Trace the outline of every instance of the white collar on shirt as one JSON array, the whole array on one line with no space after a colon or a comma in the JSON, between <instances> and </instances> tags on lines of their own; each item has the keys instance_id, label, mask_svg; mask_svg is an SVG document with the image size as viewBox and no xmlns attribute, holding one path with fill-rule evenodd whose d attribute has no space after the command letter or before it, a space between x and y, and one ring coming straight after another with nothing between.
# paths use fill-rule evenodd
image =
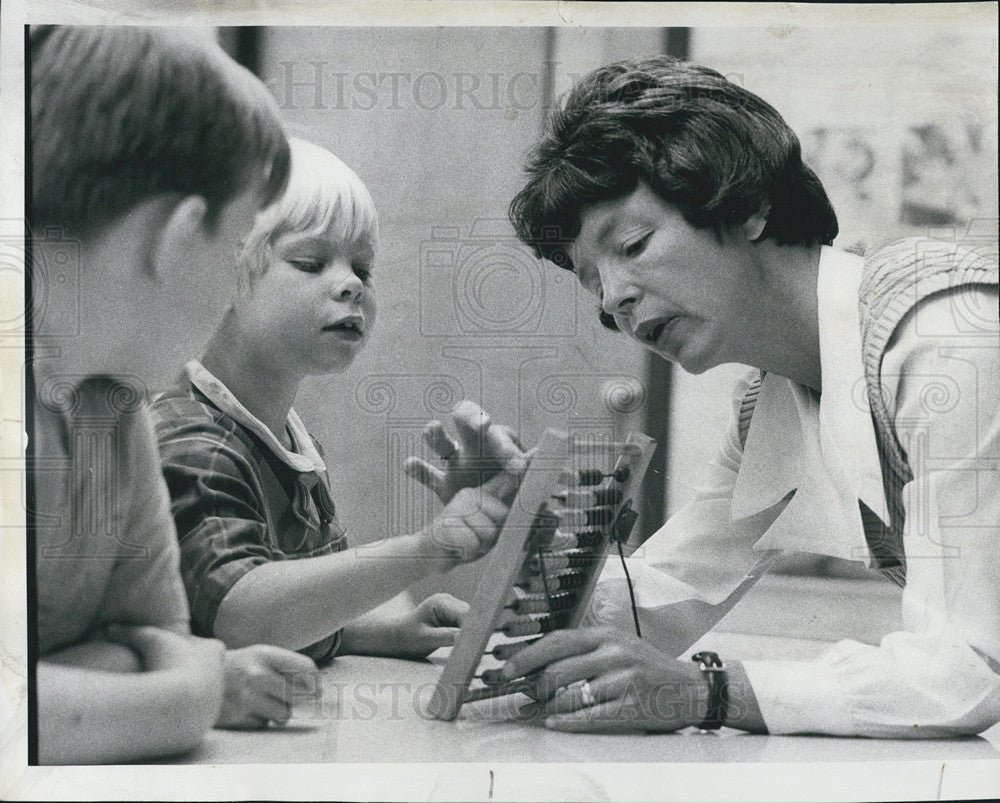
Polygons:
<instances>
[{"instance_id":1,"label":"white collar on shirt","mask_svg":"<svg viewBox=\"0 0 1000 803\"><path fill-rule=\"evenodd\" d=\"M735 521L772 507L795 488L794 496L757 544L755 549L783 549L813 552L857 560L869 557L857 500L864 501L884 522L888 519L874 427L869 411L861 346L858 299L863 258L824 246L821 251L817 288L822 391L820 400L807 388L775 374L766 374L754 412L732 498L732 514Z\"/></svg>"},{"instance_id":2,"label":"white collar on shirt","mask_svg":"<svg viewBox=\"0 0 1000 803\"><path fill-rule=\"evenodd\" d=\"M220 409L267 444L276 456L296 471L325 473L326 467L303 423L294 409L289 409L287 425L295 451L287 450L270 429L245 408L223 383L212 374L197 360L192 360L184 367L190 382Z\"/></svg>"}]
</instances>

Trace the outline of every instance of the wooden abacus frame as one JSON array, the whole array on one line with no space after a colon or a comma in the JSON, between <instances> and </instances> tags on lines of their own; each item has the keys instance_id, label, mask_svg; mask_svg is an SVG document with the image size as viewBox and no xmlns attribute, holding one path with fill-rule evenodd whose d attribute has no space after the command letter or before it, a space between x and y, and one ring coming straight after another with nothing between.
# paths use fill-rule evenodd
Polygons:
<instances>
[{"instance_id":1,"label":"wooden abacus frame","mask_svg":"<svg viewBox=\"0 0 1000 803\"><path fill-rule=\"evenodd\" d=\"M512 594L512 587L535 554L533 541L539 516L559 493L566 489L566 479L573 451L578 444L562 431L545 430L486 565L465 620L429 703L428 713L438 719L453 720L465 702L517 692L524 689L524 683L514 683L470 689L470 684ZM585 612L610 548L615 541L627 539L631 524L619 529L624 518L634 517L633 506L656 442L644 435L632 433L623 444L583 443L586 449L616 458L612 472L603 476L624 476L617 486L621 493L620 499L609 506L611 510L595 528L600 531L600 539L587 562L586 582L576 591L572 608L559 614L570 628L578 626Z\"/></svg>"}]
</instances>

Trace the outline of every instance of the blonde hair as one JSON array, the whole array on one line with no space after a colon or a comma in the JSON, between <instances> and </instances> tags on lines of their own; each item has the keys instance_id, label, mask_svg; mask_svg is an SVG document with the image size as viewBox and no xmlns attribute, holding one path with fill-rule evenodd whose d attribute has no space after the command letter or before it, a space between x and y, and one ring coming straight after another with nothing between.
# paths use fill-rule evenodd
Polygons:
<instances>
[{"instance_id":1,"label":"blonde hair","mask_svg":"<svg viewBox=\"0 0 1000 803\"><path fill-rule=\"evenodd\" d=\"M251 289L256 279L265 273L273 258L272 247L279 237L289 232L332 236L341 242L351 242L363 239L369 240L373 249L378 245L378 218L374 203L367 188L356 173L328 150L306 140L291 138L289 142L291 153L291 167L287 188L281 197L259 213L238 257L241 281L248 282L247 289Z\"/></svg>"}]
</instances>

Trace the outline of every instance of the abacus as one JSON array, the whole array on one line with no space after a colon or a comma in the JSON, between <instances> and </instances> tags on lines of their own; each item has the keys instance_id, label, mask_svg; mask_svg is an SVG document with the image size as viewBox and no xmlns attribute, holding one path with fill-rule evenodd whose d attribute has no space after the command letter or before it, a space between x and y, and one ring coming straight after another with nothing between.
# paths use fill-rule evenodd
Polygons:
<instances>
[{"instance_id":1,"label":"abacus","mask_svg":"<svg viewBox=\"0 0 1000 803\"><path fill-rule=\"evenodd\" d=\"M504 682L491 662L498 664L552 630L576 627L581 622L611 545L625 543L637 517L634 502L656 443L645 435L630 434L625 442L610 443L577 439L555 430L545 430L487 563L455 644L433 692L427 711L432 717L452 721L464 703L526 691L530 680Z\"/></svg>"}]
</instances>

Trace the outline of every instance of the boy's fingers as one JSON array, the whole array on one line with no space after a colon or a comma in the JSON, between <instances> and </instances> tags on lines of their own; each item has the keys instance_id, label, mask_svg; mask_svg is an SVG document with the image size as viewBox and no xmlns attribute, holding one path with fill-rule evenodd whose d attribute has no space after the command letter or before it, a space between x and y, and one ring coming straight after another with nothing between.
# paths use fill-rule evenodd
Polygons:
<instances>
[{"instance_id":1,"label":"boy's fingers","mask_svg":"<svg viewBox=\"0 0 1000 803\"><path fill-rule=\"evenodd\" d=\"M315 662L307 656L297 652L265 644L268 648L260 657L269 668L284 675L298 676L303 675L314 675L318 671Z\"/></svg>"},{"instance_id":2,"label":"boy's fingers","mask_svg":"<svg viewBox=\"0 0 1000 803\"><path fill-rule=\"evenodd\" d=\"M428 447L442 459L446 461L452 458L458 452L458 446L446 433L440 421L431 421L426 424L423 430L423 437Z\"/></svg>"},{"instance_id":3,"label":"boy's fingers","mask_svg":"<svg viewBox=\"0 0 1000 803\"><path fill-rule=\"evenodd\" d=\"M516 474L506 469L499 472L484 484L481 487L481 489L498 500L509 500L516 492L521 480L520 474Z\"/></svg>"},{"instance_id":4,"label":"boy's fingers","mask_svg":"<svg viewBox=\"0 0 1000 803\"><path fill-rule=\"evenodd\" d=\"M442 486L445 481L445 473L420 458L414 457L408 457L404 463L403 469L405 474L426 487L430 488L436 492Z\"/></svg>"},{"instance_id":5,"label":"boy's fingers","mask_svg":"<svg viewBox=\"0 0 1000 803\"><path fill-rule=\"evenodd\" d=\"M474 458L483 457L483 438L489 430L491 422L487 413L477 404L469 400L464 400L456 404L451 413L456 429L468 455Z\"/></svg>"},{"instance_id":6,"label":"boy's fingers","mask_svg":"<svg viewBox=\"0 0 1000 803\"><path fill-rule=\"evenodd\" d=\"M460 630L456 627L437 627L428 630L426 637L426 647L431 651L440 647L449 646L454 644Z\"/></svg>"},{"instance_id":7,"label":"boy's fingers","mask_svg":"<svg viewBox=\"0 0 1000 803\"><path fill-rule=\"evenodd\" d=\"M469 604L450 595L442 594L431 598L435 623L440 626L455 625L460 625L463 617L469 609Z\"/></svg>"},{"instance_id":8,"label":"boy's fingers","mask_svg":"<svg viewBox=\"0 0 1000 803\"><path fill-rule=\"evenodd\" d=\"M486 445L487 456L492 460L506 466L513 461L511 468L518 468L525 458L525 454L513 431L508 427L500 425L490 427L486 435Z\"/></svg>"}]
</instances>

